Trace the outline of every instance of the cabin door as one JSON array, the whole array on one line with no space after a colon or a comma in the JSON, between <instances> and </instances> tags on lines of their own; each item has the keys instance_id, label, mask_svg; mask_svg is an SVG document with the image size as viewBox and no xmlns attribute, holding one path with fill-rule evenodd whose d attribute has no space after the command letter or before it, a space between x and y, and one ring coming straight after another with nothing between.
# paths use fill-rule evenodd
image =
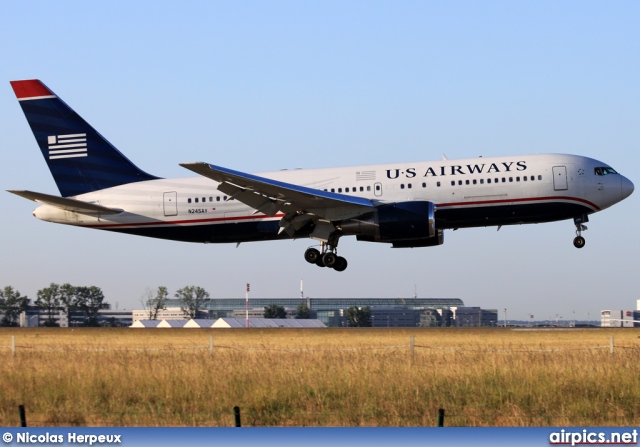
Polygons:
<instances>
[{"instance_id":1,"label":"cabin door","mask_svg":"<svg viewBox=\"0 0 640 447\"><path fill-rule=\"evenodd\" d=\"M164 216L175 216L178 214L177 207L177 192L164 192Z\"/></svg>"},{"instance_id":2,"label":"cabin door","mask_svg":"<svg viewBox=\"0 0 640 447\"><path fill-rule=\"evenodd\" d=\"M553 174L553 178L554 190L558 191L559 190L568 190L567 174L565 166L555 166L552 168Z\"/></svg>"}]
</instances>

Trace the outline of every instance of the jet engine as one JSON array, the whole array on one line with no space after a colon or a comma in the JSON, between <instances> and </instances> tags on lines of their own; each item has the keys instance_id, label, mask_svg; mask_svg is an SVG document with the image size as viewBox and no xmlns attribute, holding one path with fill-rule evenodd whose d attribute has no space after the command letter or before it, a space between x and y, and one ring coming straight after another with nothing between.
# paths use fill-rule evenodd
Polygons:
<instances>
[{"instance_id":1,"label":"jet engine","mask_svg":"<svg viewBox=\"0 0 640 447\"><path fill-rule=\"evenodd\" d=\"M394 247L418 247L438 245L443 243L442 231L436 229L435 212L435 205L428 201L409 201L380 205L370 212L359 217L343 221L336 225L343 235L356 235L358 240L377 242L392 243Z\"/></svg>"}]
</instances>

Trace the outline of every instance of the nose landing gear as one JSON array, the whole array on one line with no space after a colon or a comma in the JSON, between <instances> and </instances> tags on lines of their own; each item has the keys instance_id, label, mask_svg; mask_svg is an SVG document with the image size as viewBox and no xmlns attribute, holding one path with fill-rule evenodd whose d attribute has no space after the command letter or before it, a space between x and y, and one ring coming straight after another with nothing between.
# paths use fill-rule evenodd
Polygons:
<instances>
[{"instance_id":1,"label":"nose landing gear","mask_svg":"<svg viewBox=\"0 0 640 447\"><path fill-rule=\"evenodd\" d=\"M576 236L573 241L573 245L577 248L583 248L586 242L583 236L581 236L581 232L588 229L586 225L583 224L588 221L588 215L584 215L579 217L574 218L574 223L576 227Z\"/></svg>"}]
</instances>

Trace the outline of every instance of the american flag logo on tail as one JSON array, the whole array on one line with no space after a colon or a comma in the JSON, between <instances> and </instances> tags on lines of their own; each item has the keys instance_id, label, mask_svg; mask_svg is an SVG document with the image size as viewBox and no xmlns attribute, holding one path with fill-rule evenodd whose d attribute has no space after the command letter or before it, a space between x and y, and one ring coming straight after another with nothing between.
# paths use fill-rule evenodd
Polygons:
<instances>
[{"instance_id":1,"label":"american flag logo on tail","mask_svg":"<svg viewBox=\"0 0 640 447\"><path fill-rule=\"evenodd\" d=\"M86 133L76 134L50 136L48 138L49 159L73 158L80 157L87 157L87 150Z\"/></svg>"}]
</instances>

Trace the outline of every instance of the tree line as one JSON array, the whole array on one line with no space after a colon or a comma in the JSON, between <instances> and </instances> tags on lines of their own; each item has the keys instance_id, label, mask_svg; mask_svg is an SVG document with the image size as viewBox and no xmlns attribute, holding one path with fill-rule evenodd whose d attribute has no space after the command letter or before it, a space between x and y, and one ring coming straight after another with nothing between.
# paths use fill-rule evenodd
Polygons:
<instances>
[{"instance_id":1,"label":"tree line","mask_svg":"<svg viewBox=\"0 0 640 447\"><path fill-rule=\"evenodd\" d=\"M46 317L44 325L50 327L59 326L56 317L61 309L70 323L73 315L80 312L84 317L83 326L99 326L98 318L99 310L110 308L101 289L95 286L73 286L69 283L61 284L51 283L48 287L38 290L36 299L34 303ZM19 326L19 315L28 308L30 299L22 295L10 285L0 289L0 311L2 315L0 326ZM175 292L174 296L180 303L180 307L185 316L189 318L197 318L201 312L207 308L211 300L210 295L206 290L198 286L185 286ZM161 310L165 310L169 299L168 289L164 286L159 286L155 292L150 289L143 295L142 303L149 313L149 319L156 320ZM349 307L346 316L349 327L372 327L370 308ZM264 308L264 318L286 318L286 312L283 306L273 304ZM310 311L305 303L301 302L297 308L296 319L310 319Z\"/></svg>"},{"instance_id":2,"label":"tree line","mask_svg":"<svg viewBox=\"0 0 640 447\"><path fill-rule=\"evenodd\" d=\"M181 310L184 315L189 318L197 318L201 312L207 308L211 300L210 295L206 290L201 287L195 286L186 286L175 291L174 298L179 301ZM142 298L142 302L148 313L148 318L152 320L158 319L161 310L165 310L169 297L168 289L164 286L160 286L154 291L148 288ZM284 307L274 304L264 307L264 318L286 318L286 311ZM297 308L296 319L310 319L310 310L305 303L301 302Z\"/></svg>"},{"instance_id":3,"label":"tree line","mask_svg":"<svg viewBox=\"0 0 640 447\"><path fill-rule=\"evenodd\" d=\"M186 286L175 291L174 298L179 301L181 310L186 317L193 319L198 317L201 312L207 308L211 300L210 295L204 288L197 286ZM148 312L149 319L156 320L161 310L165 310L169 297L169 293L167 287L163 286L159 286L155 292L150 289L147 290L143 296L143 304Z\"/></svg>"},{"instance_id":4,"label":"tree line","mask_svg":"<svg viewBox=\"0 0 640 447\"><path fill-rule=\"evenodd\" d=\"M269 319L283 319L287 317L286 309L282 306L274 304L264 307L264 318ZM298 305L296 314L295 319L310 319L311 317L310 311L307 305L303 301Z\"/></svg>"},{"instance_id":5,"label":"tree line","mask_svg":"<svg viewBox=\"0 0 640 447\"><path fill-rule=\"evenodd\" d=\"M104 295L100 288L95 286L73 286L67 283L60 285L52 283L48 287L38 290L36 299L34 303L47 317L43 325L51 327L60 325L55 318L60 309L70 321L73 313L80 312L84 315L83 326L98 326L98 310L110 307L104 300ZM0 292L0 311L3 315L0 321L0 326L19 326L19 315L29 307L30 300L27 296L23 296L11 286L6 286Z\"/></svg>"}]
</instances>

